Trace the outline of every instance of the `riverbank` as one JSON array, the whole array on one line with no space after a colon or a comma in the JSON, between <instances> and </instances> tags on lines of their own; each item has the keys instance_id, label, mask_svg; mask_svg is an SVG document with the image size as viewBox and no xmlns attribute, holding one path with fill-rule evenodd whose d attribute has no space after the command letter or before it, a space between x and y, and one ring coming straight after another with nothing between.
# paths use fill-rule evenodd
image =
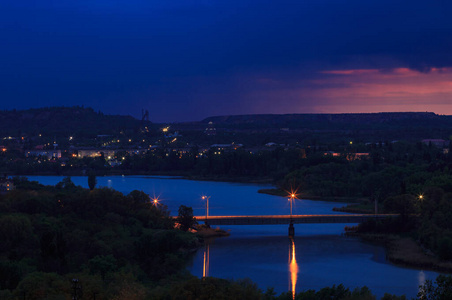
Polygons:
<instances>
[{"instance_id":1,"label":"riverbank","mask_svg":"<svg viewBox=\"0 0 452 300\"><path fill-rule=\"evenodd\" d=\"M342 207L337 207L333 208L333 211L340 212L352 213L357 214L374 214L375 212L375 208L369 203L352 203Z\"/></svg>"},{"instance_id":2,"label":"riverbank","mask_svg":"<svg viewBox=\"0 0 452 300\"><path fill-rule=\"evenodd\" d=\"M208 227L204 225L198 225L196 228L196 233L202 237L206 239L206 238L210 238L223 237L230 236L230 233L231 232L220 229L219 227L215 228Z\"/></svg>"},{"instance_id":3,"label":"riverbank","mask_svg":"<svg viewBox=\"0 0 452 300\"><path fill-rule=\"evenodd\" d=\"M384 245L386 249L386 259L392 263L400 266L426 270L435 271L446 273L452 273L452 261L442 261L418 245L415 240L409 237L404 237L395 235L379 234L369 234L347 233L347 236L353 236L358 237L365 241Z\"/></svg>"},{"instance_id":4,"label":"riverbank","mask_svg":"<svg viewBox=\"0 0 452 300\"><path fill-rule=\"evenodd\" d=\"M144 171L140 172L128 170L109 170L107 171L96 171L95 175L99 177L104 176L122 176L120 175L129 176L167 176L180 178L189 180L202 181L224 182L243 183L272 184L274 183L273 179L268 177L261 177L257 178L253 176L232 177L228 176L208 176L194 175L189 172L176 172L172 171L162 172L154 172ZM87 176L86 170L69 170L62 172L51 172L47 171L39 172L34 172L29 174L11 175L12 176L82 176Z\"/></svg>"}]
</instances>

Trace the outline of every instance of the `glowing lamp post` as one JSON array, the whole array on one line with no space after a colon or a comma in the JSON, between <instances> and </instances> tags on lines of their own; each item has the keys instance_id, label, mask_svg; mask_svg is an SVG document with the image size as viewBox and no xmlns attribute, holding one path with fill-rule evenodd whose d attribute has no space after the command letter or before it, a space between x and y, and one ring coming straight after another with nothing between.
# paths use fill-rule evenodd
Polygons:
<instances>
[{"instance_id":1,"label":"glowing lamp post","mask_svg":"<svg viewBox=\"0 0 452 300\"><path fill-rule=\"evenodd\" d=\"M293 201L296 197L297 196L293 193L292 192L289 199L288 199L290 202L290 218L292 221L292 211Z\"/></svg>"},{"instance_id":2,"label":"glowing lamp post","mask_svg":"<svg viewBox=\"0 0 452 300\"><path fill-rule=\"evenodd\" d=\"M296 194L292 192L290 195L290 198L288 199L290 202L290 217L289 232L289 237L293 237L295 232L293 224L292 212L293 210L293 202L296 197Z\"/></svg>"},{"instance_id":3,"label":"glowing lamp post","mask_svg":"<svg viewBox=\"0 0 452 300\"><path fill-rule=\"evenodd\" d=\"M202 198L201 196L202 200L206 200L206 218L205 223L208 227L208 223L207 220L208 222L209 208L209 202L210 196L202 196Z\"/></svg>"}]
</instances>

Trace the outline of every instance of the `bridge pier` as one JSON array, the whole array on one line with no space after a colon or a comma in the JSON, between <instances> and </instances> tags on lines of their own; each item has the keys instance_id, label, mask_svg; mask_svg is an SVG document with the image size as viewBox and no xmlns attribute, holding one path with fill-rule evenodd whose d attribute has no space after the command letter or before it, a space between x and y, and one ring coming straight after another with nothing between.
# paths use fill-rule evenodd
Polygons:
<instances>
[{"instance_id":1,"label":"bridge pier","mask_svg":"<svg viewBox=\"0 0 452 300\"><path fill-rule=\"evenodd\" d=\"M292 221L291 220L288 231L289 237L294 237L295 231Z\"/></svg>"}]
</instances>

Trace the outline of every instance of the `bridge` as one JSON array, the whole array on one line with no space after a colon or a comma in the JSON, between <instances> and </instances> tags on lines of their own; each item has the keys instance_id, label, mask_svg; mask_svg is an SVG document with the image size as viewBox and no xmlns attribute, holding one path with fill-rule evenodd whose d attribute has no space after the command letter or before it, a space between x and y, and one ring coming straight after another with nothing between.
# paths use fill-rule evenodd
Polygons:
<instances>
[{"instance_id":1,"label":"bridge","mask_svg":"<svg viewBox=\"0 0 452 300\"><path fill-rule=\"evenodd\" d=\"M396 214L343 214L328 214L326 215L265 215L261 216L257 215L245 216L195 216L196 221L203 221L207 224L212 225L270 225L289 224L289 236L293 238L295 231L293 224L314 223L360 223L370 219L376 219L380 220L385 218L399 216Z\"/></svg>"},{"instance_id":2,"label":"bridge","mask_svg":"<svg viewBox=\"0 0 452 300\"><path fill-rule=\"evenodd\" d=\"M370 219L383 219L389 217L393 217L398 216L395 214L341 214L328 214L324 215L273 215L229 216L194 216L198 222L204 221L211 225L267 225L290 224L315 223L360 223Z\"/></svg>"}]
</instances>

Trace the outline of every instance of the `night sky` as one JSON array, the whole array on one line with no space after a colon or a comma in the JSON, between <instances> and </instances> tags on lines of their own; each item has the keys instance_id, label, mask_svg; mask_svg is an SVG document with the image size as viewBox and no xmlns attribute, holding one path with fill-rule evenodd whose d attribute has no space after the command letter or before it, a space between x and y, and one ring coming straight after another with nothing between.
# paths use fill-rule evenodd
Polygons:
<instances>
[{"instance_id":1,"label":"night sky","mask_svg":"<svg viewBox=\"0 0 452 300\"><path fill-rule=\"evenodd\" d=\"M200 120L208 116L234 114L282 113L321 113L411 111L430 111L440 114L452 114L452 1L342 0L280 0L276 1L258 0L126 0L43 0L35 1L1 0L0 5L0 109L24 109L32 107L85 105L109 114L129 114L140 118L142 108L149 110L151 121L160 122Z\"/></svg>"}]
</instances>

